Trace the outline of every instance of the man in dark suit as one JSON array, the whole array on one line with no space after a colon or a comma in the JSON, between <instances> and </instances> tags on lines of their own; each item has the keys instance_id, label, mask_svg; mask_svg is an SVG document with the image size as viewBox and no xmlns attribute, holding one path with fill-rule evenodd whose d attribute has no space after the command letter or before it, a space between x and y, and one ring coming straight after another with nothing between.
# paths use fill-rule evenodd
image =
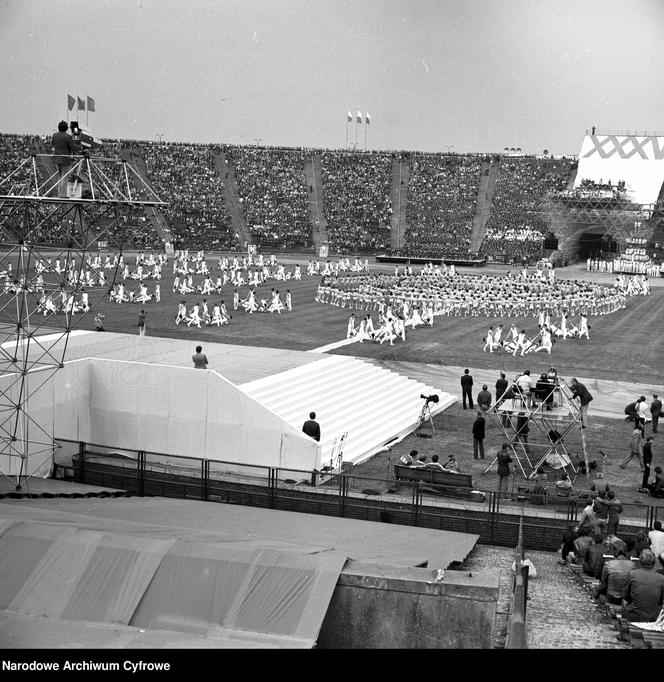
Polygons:
<instances>
[{"instance_id":1,"label":"man in dark suit","mask_svg":"<svg viewBox=\"0 0 664 682\"><path fill-rule=\"evenodd\" d=\"M470 409L474 408L472 394L473 379L469 372L469 369L465 369L460 381L462 389L462 393L463 409L466 410L466 403L468 400L468 405Z\"/></svg>"},{"instance_id":2,"label":"man in dark suit","mask_svg":"<svg viewBox=\"0 0 664 682\"><path fill-rule=\"evenodd\" d=\"M479 458L484 459L484 448L483 443L485 436L485 420L481 411L477 413L477 417L473 423L472 427L473 441L473 455L474 459L478 459L478 451L479 453Z\"/></svg>"},{"instance_id":3,"label":"man in dark suit","mask_svg":"<svg viewBox=\"0 0 664 682\"><path fill-rule=\"evenodd\" d=\"M658 421L661 414L662 407L662 403L657 394L653 394L653 399L650 406L650 411L652 419L652 432L657 434L658 428Z\"/></svg>"},{"instance_id":4,"label":"man in dark suit","mask_svg":"<svg viewBox=\"0 0 664 682\"><path fill-rule=\"evenodd\" d=\"M75 143L71 135L67 134L68 126L65 121L61 121L58 125L58 132L53 134L51 143L53 150L53 159L58 171L59 182L58 185L58 196L62 198L66 197L66 183L63 179L70 167L72 162L72 155L76 153Z\"/></svg>"},{"instance_id":5,"label":"man in dark suit","mask_svg":"<svg viewBox=\"0 0 664 682\"><path fill-rule=\"evenodd\" d=\"M320 427L317 421L315 421L316 417L316 412L310 412L308 420L304 422L302 429L303 432L315 440L319 442L320 440Z\"/></svg>"}]
</instances>

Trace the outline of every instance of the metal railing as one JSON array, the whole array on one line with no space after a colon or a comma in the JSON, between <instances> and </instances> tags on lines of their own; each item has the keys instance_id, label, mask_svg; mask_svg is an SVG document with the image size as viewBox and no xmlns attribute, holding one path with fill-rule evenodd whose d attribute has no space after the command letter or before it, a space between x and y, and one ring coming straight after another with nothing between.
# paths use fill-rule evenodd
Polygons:
<instances>
[{"instance_id":1,"label":"metal railing","mask_svg":"<svg viewBox=\"0 0 664 682\"><path fill-rule=\"evenodd\" d=\"M479 534L481 542L514 547L520 525L530 548L555 551L559 546L562 533L570 524L576 523L586 503L586 496L561 498L542 506L537 496L512 491L498 492L480 484L478 492L465 488L433 486L421 481L396 480L389 471L382 477L369 477L354 473L352 465L346 463L332 472L308 471L171 455L146 451L117 450L102 446L58 439L59 446L55 456L55 476L68 478L80 483L123 490L139 496L158 496L232 503L369 520L379 520L385 511L395 523ZM624 504L621 526L631 531L650 528L664 507Z\"/></svg>"}]
</instances>

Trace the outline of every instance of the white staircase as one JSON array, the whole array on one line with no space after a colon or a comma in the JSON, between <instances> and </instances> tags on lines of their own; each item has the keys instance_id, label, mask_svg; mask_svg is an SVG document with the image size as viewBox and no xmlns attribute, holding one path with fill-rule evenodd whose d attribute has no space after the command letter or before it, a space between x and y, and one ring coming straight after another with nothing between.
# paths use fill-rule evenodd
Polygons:
<instances>
[{"instance_id":1,"label":"white staircase","mask_svg":"<svg viewBox=\"0 0 664 682\"><path fill-rule=\"evenodd\" d=\"M300 428L313 410L321 427L321 466L336 465L333 461L333 442L347 432L343 448L343 462L359 463L382 449L386 443L403 437L416 428L423 403L421 395L438 394L439 402L430 404L432 414L439 413L455 402L456 397L423 383L359 359L340 355L330 355L312 363L254 381L239 385L239 388L294 427Z\"/></svg>"}]
</instances>

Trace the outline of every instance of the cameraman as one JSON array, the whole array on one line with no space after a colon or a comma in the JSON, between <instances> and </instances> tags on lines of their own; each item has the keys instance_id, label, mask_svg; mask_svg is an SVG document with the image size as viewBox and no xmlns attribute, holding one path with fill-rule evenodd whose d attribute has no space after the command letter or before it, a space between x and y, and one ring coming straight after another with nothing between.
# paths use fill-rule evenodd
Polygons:
<instances>
[{"instance_id":1,"label":"cameraman","mask_svg":"<svg viewBox=\"0 0 664 682\"><path fill-rule=\"evenodd\" d=\"M66 198L66 186L64 179L71 165L72 157L76 152L76 145L74 139L67 133L68 127L66 121L61 121L58 125L58 132L53 134L52 139L53 159L58 171L59 182L58 185L58 198Z\"/></svg>"}]
</instances>

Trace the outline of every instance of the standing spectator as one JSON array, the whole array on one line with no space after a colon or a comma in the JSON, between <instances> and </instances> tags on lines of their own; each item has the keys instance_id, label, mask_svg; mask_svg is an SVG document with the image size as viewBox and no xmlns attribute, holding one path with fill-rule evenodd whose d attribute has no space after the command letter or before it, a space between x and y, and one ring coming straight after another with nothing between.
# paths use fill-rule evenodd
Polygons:
<instances>
[{"instance_id":1,"label":"standing spectator","mask_svg":"<svg viewBox=\"0 0 664 682\"><path fill-rule=\"evenodd\" d=\"M52 137L52 146L54 157L54 162L57 168L59 180L58 189L58 197L62 198L66 197L66 182L64 178L70 167L72 160L72 155L76 152L74 140L67 132L68 126L65 121L61 121L58 125L58 132L54 133Z\"/></svg>"},{"instance_id":2,"label":"standing spectator","mask_svg":"<svg viewBox=\"0 0 664 682\"><path fill-rule=\"evenodd\" d=\"M485 420L482 412L480 410L472 426L473 442L473 455L474 459L478 459L478 451L479 453L479 458L485 459L483 442L485 437Z\"/></svg>"},{"instance_id":3,"label":"standing spectator","mask_svg":"<svg viewBox=\"0 0 664 682\"><path fill-rule=\"evenodd\" d=\"M652 459L653 456L652 451L652 445L654 440L652 436L649 436L643 446L643 466L644 464L642 483L639 492L648 492L648 486L650 475Z\"/></svg>"},{"instance_id":4,"label":"standing spectator","mask_svg":"<svg viewBox=\"0 0 664 682\"><path fill-rule=\"evenodd\" d=\"M629 454L619 466L624 470L633 457L637 457L641 471L644 472L644 466L642 457L643 451L643 435L641 425L637 422L630 438L630 450Z\"/></svg>"},{"instance_id":5,"label":"standing spectator","mask_svg":"<svg viewBox=\"0 0 664 682\"><path fill-rule=\"evenodd\" d=\"M507 390L509 384L505 377L505 373L501 372L500 377L496 382L495 386L496 392L496 406L500 403L503 396Z\"/></svg>"},{"instance_id":6,"label":"standing spectator","mask_svg":"<svg viewBox=\"0 0 664 682\"><path fill-rule=\"evenodd\" d=\"M618 533L618 528L620 519L620 515L623 511L623 507L619 498L617 498L613 490L609 490L606 498L597 498L594 503L600 507L606 507L607 511L607 535L612 536L616 536Z\"/></svg>"},{"instance_id":7,"label":"standing spectator","mask_svg":"<svg viewBox=\"0 0 664 682\"><path fill-rule=\"evenodd\" d=\"M660 574L655 571L656 556L650 549L643 549L639 556L640 568L636 568L629 574L623 595L623 614L631 622L653 622L657 618L664 602L664 575Z\"/></svg>"},{"instance_id":8,"label":"standing spectator","mask_svg":"<svg viewBox=\"0 0 664 682\"><path fill-rule=\"evenodd\" d=\"M653 394L653 400L650 406L650 410L652 421L652 432L657 434L658 426L658 421L660 417L662 412L662 403L657 394Z\"/></svg>"},{"instance_id":9,"label":"standing spectator","mask_svg":"<svg viewBox=\"0 0 664 682\"><path fill-rule=\"evenodd\" d=\"M506 493L508 486L508 482L511 471L511 465L512 459L509 452L509 447L508 443L503 443L501 450L497 456L498 467L497 471L498 475L498 486L497 490L499 493L505 491Z\"/></svg>"},{"instance_id":10,"label":"standing spectator","mask_svg":"<svg viewBox=\"0 0 664 682\"><path fill-rule=\"evenodd\" d=\"M579 399L580 403L580 409L582 428L586 428L587 424L587 418L588 406L593 397L583 383L578 382L576 378L571 379L571 386L573 397Z\"/></svg>"},{"instance_id":11,"label":"standing spectator","mask_svg":"<svg viewBox=\"0 0 664 682\"><path fill-rule=\"evenodd\" d=\"M312 411L309 415L309 419L303 423L302 431L307 435L319 442L321 433L319 424L316 420L316 413Z\"/></svg>"},{"instance_id":12,"label":"standing spectator","mask_svg":"<svg viewBox=\"0 0 664 682\"><path fill-rule=\"evenodd\" d=\"M469 368L466 368L462 376L460 381L462 389L462 393L463 409L466 410L466 403L468 400L468 405L470 409L474 408L472 394L473 379L469 372Z\"/></svg>"},{"instance_id":13,"label":"standing spectator","mask_svg":"<svg viewBox=\"0 0 664 682\"><path fill-rule=\"evenodd\" d=\"M529 416L525 412L521 412L517 415L516 426L516 431L517 439L521 442L526 453L529 454L528 436L529 432Z\"/></svg>"},{"instance_id":14,"label":"standing spectator","mask_svg":"<svg viewBox=\"0 0 664 682\"><path fill-rule=\"evenodd\" d=\"M147 314L145 309L141 309L138 315L138 326L139 336L146 336L146 318Z\"/></svg>"},{"instance_id":15,"label":"standing spectator","mask_svg":"<svg viewBox=\"0 0 664 682\"><path fill-rule=\"evenodd\" d=\"M198 345L195 349L195 352L192 356L192 360L194 364L194 368L203 369L208 369L208 359L206 355L202 351L202 346Z\"/></svg>"},{"instance_id":16,"label":"standing spectator","mask_svg":"<svg viewBox=\"0 0 664 682\"><path fill-rule=\"evenodd\" d=\"M477 395L477 399L476 399L478 406L481 410L486 411L490 408L492 399L491 394L488 390L486 384L484 384L481 391Z\"/></svg>"}]
</instances>

